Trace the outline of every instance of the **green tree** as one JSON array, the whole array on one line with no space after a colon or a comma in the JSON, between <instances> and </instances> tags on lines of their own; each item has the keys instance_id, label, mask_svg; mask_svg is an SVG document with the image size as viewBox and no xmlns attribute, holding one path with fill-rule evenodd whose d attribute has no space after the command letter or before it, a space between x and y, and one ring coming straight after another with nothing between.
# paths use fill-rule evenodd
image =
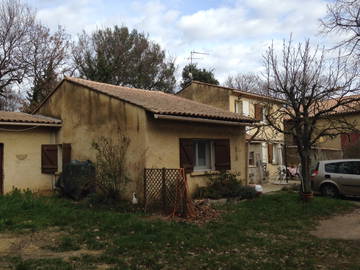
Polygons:
<instances>
[{"instance_id":1,"label":"green tree","mask_svg":"<svg viewBox=\"0 0 360 270\"><path fill-rule=\"evenodd\" d=\"M85 32L80 36L78 41L73 50L73 56L75 68L81 77L88 79L117 85L128 86L151 90L160 90L166 92L173 92L176 82L174 74L175 70L174 61L166 58L165 51L157 44L149 40L147 36L134 30L130 32L127 27L120 27L116 26L112 29L108 28L101 30L97 30L90 35Z\"/></svg>"},{"instance_id":2,"label":"green tree","mask_svg":"<svg viewBox=\"0 0 360 270\"><path fill-rule=\"evenodd\" d=\"M181 87L183 88L193 80L194 80L211 84L219 85L218 79L217 81L214 76L213 70L207 70L203 68L203 69L197 67L197 64L189 64L184 67L184 68L182 72L182 78Z\"/></svg>"}]
</instances>

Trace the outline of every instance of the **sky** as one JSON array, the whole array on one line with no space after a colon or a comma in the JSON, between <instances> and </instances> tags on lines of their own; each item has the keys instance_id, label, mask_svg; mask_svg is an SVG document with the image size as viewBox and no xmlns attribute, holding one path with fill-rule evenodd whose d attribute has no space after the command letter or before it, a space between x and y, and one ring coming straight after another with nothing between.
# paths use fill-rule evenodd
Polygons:
<instances>
[{"instance_id":1,"label":"sky","mask_svg":"<svg viewBox=\"0 0 360 270\"><path fill-rule=\"evenodd\" d=\"M213 69L216 78L222 83L230 75L249 72L258 73L263 70L263 56L272 41L276 46L280 46L283 39L288 39L291 33L294 41L303 41L308 37L313 44L319 44L328 48L333 47L339 36L321 34L319 19L325 16L327 4L332 0L209 0L205 1L187 0L143 0L139 1L107 0L27 0L28 4L37 10L37 18L43 23L55 30L61 24L74 38L84 30L88 32L98 29L115 25L126 26L148 34L150 39L160 44L169 56L176 59L178 81L183 67L188 64L191 51L203 52L207 54L195 56L200 59L193 60L202 68Z\"/></svg>"}]
</instances>

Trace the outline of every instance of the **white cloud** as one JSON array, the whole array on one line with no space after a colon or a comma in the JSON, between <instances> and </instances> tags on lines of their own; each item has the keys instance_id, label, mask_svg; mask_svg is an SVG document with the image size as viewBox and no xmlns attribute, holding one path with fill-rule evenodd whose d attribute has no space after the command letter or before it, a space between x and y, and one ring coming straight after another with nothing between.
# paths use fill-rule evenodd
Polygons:
<instances>
[{"instance_id":1,"label":"white cloud","mask_svg":"<svg viewBox=\"0 0 360 270\"><path fill-rule=\"evenodd\" d=\"M199 66L215 70L216 77L223 81L228 75L250 71L257 72L262 69L262 56L271 41L278 43L284 38L288 38L291 32L296 41L302 41L309 36L313 41L328 44L333 44L340 38L334 35L327 37L319 36L319 18L323 17L326 12L326 0L244 0L219 2L217 6L209 6L209 2L202 2L203 7L194 12L185 11L187 3L174 0L169 2L158 0L127 2L128 1L83 0L77 1L65 0L44 7L38 4L38 17L53 28L59 24L65 26L70 33L76 34L85 29L90 32L98 27L112 26L116 24L127 26L149 34L149 38L157 42L173 56L176 56L180 74L184 65L188 63L188 59L191 49L210 53L198 60ZM54 3L52 1L40 0L40 2Z\"/></svg>"}]
</instances>

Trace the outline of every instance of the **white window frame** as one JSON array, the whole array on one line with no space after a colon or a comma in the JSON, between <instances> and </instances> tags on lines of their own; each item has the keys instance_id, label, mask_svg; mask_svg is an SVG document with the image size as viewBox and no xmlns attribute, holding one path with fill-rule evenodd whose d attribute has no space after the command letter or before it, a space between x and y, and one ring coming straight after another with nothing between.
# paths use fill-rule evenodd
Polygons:
<instances>
[{"instance_id":1,"label":"white window frame","mask_svg":"<svg viewBox=\"0 0 360 270\"><path fill-rule=\"evenodd\" d=\"M241 110L241 102L243 102L239 100L235 100L234 105L235 113L242 113Z\"/></svg>"},{"instance_id":2,"label":"white window frame","mask_svg":"<svg viewBox=\"0 0 360 270\"><path fill-rule=\"evenodd\" d=\"M215 164L215 160L214 155L215 157L214 149L214 145L213 141L209 140L203 140L199 139L201 140L195 140L194 143L195 162L194 167L194 171L205 171L214 170ZM206 165L204 166L199 166L198 149L198 143L200 142L204 143L204 142L209 144L209 147L206 148L207 150L205 154L206 156Z\"/></svg>"},{"instance_id":3,"label":"white window frame","mask_svg":"<svg viewBox=\"0 0 360 270\"><path fill-rule=\"evenodd\" d=\"M250 116L250 102L247 100L243 100L242 103L242 107L243 115L246 116Z\"/></svg>"}]
</instances>

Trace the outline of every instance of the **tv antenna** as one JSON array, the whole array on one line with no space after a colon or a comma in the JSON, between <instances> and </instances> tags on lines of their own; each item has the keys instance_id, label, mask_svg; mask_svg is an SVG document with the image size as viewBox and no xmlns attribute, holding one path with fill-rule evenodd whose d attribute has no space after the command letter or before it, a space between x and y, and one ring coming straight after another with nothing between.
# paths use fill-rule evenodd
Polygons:
<instances>
[{"instance_id":1,"label":"tv antenna","mask_svg":"<svg viewBox=\"0 0 360 270\"><path fill-rule=\"evenodd\" d=\"M198 55L209 55L209 53L202 52L192 51L190 53L190 57L186 59L190 60L190 61L191 66L193 64L193 60L203 59L195 56Z\"/></svg>"},{"instance_id":2,"label":"tv antenna","mask_svg":"<svg viewBox=\"0 0 360 270\"><path fill-rule=\"evenodd\" d=\"M190 53L190 57L186 59L189 60L190 60L190 69L189 76L191 81L193 79L193 75L191 71L192 66L193 64L193 60L203 59L199 57L196 57L196 55L209 55L209 53L202 52L192 51Z\"/></svg>"}]
</instances>

